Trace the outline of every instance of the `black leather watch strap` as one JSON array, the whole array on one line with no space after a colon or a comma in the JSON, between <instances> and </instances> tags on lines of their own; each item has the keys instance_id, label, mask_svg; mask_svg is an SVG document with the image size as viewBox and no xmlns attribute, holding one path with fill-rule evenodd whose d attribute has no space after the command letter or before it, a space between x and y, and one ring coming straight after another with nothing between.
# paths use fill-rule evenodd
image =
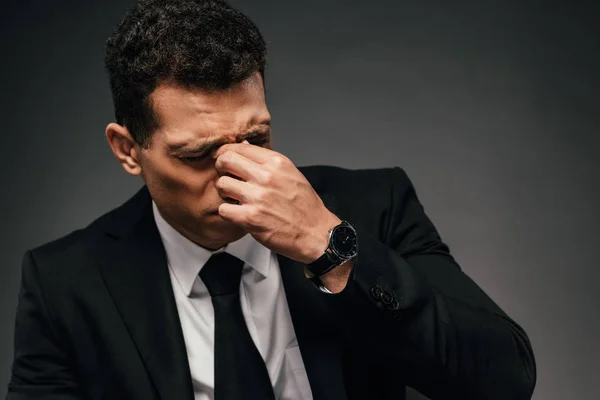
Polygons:
<instances>
[{"instance_id":1,"label":"black leather watch strap","mask_svg":"<svg viewBox=\"0 0 600 400\"><path fill-rule=\"evenodd\" d=\"M328 249L323 255L313 262L307 265L307 269L311 272L310 273L317 277L322 275L328 272L334 268L342 264L344 260L342 260L330 251Z\"/></svg>"}]
</instances>

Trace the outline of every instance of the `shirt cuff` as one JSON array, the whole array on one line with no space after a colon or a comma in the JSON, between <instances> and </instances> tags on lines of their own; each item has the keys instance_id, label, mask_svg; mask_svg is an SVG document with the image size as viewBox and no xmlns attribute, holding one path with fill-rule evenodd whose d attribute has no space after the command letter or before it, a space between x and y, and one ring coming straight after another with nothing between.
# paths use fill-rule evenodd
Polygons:
<instances>
[{"instance_id":1,"label":"shirt cuff","mask_svg":"<svg viewBox=\"0 0 600 400\"><path fill-rule=\"evenodd\" d=\"M330 290L321 284L319 283L316 284L316 285L321 291L329 294L333 294Z\"/></svg>"}]
</instances>

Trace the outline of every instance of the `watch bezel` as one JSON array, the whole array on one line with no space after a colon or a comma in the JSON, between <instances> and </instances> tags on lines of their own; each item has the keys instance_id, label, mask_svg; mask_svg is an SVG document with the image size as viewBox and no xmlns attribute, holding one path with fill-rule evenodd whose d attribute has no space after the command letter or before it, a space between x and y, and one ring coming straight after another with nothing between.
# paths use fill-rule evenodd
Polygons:
<instances>
[{"instance_id":1,"label":"watch bezel","mask_svg":"<svg viewBox=\"0 0 600 400\"><path fill-rule=\"evenodd\" d=\"M351 224L346 221L342 221L342 222L334 227L331 232L329 239L329 247L336 257L345 261L351 259L356 255L358 246L357 239L357 234L355 228ZM340 251L336 246L334 238L337 233L344 228L348 228L352 231L354 238L354 243L353 247L351 251L346 253Z\"/></svg>"}]
</instances>

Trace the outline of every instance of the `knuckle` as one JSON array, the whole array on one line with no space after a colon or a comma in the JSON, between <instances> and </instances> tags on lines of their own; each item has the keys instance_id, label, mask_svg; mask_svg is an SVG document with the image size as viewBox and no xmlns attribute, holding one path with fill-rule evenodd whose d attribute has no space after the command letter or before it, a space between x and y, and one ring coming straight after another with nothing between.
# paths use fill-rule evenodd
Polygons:
<instances>
[{"instance_id":1,"label":"knuckle","mask_svg":"<svg viewBox=\"0 0 600 400\"><path fill-rule=\"evenodd\" d=\"M256 194L256 200L261 203L266 201L267 199L267 194L265 190L259 190Z\"/></svg>"},{"instance_id":2,"label":"knuckle","mask_svg":"<svg viewBox=\"0 0 600 400\"><path fill-rule=\"evenodd\" d=\"M262 178L264 183L268 185L273 183L274 177L274 176L273 172L269 171L265 171Z\"/></svg>"},{"instance_id":3,"label":"knuckle","mask_svg":"<svg viewBox=\"0 0 600 400\"><path fill-rule=\"evenodd\" d=\"M259 224L260 220L260 215L261 215L260 211L258 207L253 207L251 208L250 208L247 214L246 221L247 224L251 226L256 226Z\"/></svg>"},{"instance_id":4,"label":"knuckle","mask_svg":"<svg viewBox=\"0 0 600 400\"><path fill-rule=\"evenodd\" d=\"M277 167L281 167L285 165L287 161L286 157L282 155L274 155L272 161L273 165Z\"/></svg>"}]
</instances>

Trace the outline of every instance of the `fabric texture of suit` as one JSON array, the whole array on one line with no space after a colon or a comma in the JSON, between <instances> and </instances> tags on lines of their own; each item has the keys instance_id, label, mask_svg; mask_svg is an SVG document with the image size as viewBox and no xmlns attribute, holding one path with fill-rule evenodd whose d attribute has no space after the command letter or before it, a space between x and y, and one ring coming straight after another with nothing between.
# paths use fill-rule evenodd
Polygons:
<instances>
[{"instance_id":1,"label":"fabric texture of suit","mask_svg":"<svg viewBox=\"0 0 600 400\"><path fill-rule=\"evenodd\" d=\"M531 346L525 331L494 303L459 267L426 214L404 169L398 168L351 170L328 166L299 167L330 210L357 229L359 253L346 288L336 295L324 293L305 277L302 263L278 255L281 273L297 338L315 400L360 399L405 399L405 385L414 388L432 399L530 399L536 382L536 366ZM15 356L6 400L46 399L51 400L98 399L193 400L190 374L181 328L169 276L165 252L153 217L150 194L145 186L134 197L82 229L25 253L15 327Z\"/></svg>"}]
</instances>

